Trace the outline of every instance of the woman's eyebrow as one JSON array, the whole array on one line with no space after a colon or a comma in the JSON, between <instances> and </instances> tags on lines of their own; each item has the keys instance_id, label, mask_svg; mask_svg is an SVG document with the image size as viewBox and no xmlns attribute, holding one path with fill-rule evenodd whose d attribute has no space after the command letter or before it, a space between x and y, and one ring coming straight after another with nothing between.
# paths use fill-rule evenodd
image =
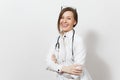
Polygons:
<instances>
[{"instance_id":1,"label":"woman's eyebrow","mask_svg":"<svg viewBox=\"0 0 120 80\"><path fill-rule=\"evenodd\" d=\"M71 17L73 16L68 16L70 15L66 16L67 17ZM65 17L65 16L61 16L64 17Z\"/></svg>"}]
</instances>

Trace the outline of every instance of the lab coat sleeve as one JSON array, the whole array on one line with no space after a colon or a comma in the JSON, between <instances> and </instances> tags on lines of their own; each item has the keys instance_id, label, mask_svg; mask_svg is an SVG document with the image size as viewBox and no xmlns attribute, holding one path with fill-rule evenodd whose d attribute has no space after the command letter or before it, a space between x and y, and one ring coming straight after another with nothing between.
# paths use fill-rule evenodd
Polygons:
<instances>
[{"instance_id":1,"label":"lab coat sleeve","mask_svg":"<svg viewBox=\"0 0 120 80\"><path fill-rule=\"evenodd\" d=\"M51 57L54 53L55 56L55 44L54 44L51 46L46 59L47 63L47 70L53 71L59 73L61 71L62 67L62 65L58 64L53 61L52 61Z\"/></svg>"},{"instance_id":2,"label":"lab coat sleeve","mask_svg":"<svg viewBox=\"0 0 120 80\"><path fill-rule=\"evenodd\" d=\"M75 45L73 46L75 46L74 49L74 64L78 64L82 66L83 71L84 73L85 61L86 55L86 51L83 40L80 38L79 37L76 41ZM74 76L71 76L75 78L80 77L78 76L72 75Z\"/></svg>"},{"instance_id":3,"label":"lab coat sleeve","mask_svg":"<svg viewBox=\"0 0 120 80\"><path fill-rule=\"evenodd\" d=\"M77 43L75 47L74 61L76 61L73 63L78 64L79 64L83 66L85 65L86 55L87 54L86 49L84 43L82 39L79 39L79 41L77 41Z\"/></svg>"}]
</instances>

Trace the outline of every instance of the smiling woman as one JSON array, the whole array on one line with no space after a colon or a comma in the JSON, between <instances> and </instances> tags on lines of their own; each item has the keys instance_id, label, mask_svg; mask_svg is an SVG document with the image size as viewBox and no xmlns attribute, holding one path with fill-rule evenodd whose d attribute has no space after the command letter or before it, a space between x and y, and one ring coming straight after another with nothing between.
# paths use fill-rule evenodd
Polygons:
<instances>
[{"instance_id":1,"label":"smiling woman","mask_svg":"<svg viewBox=\"0 0 120 80\"><path fill-rule=\"evenodd\" d=\"M86 50L83 43L82 38L80 37L76 34L74 29L73 29L76 25L78 21L78 15L76 9L74 9L71 7L67 7L62 9L59 15L58 22L58 30L59 34L57 39L56 40L56 41L52 46L50 49L49 53L47 57L48 70L51 70L57 73L57 80L92 80L90 76L85 67L85 60L86 54Z\"/></svg>"}]
</instances>

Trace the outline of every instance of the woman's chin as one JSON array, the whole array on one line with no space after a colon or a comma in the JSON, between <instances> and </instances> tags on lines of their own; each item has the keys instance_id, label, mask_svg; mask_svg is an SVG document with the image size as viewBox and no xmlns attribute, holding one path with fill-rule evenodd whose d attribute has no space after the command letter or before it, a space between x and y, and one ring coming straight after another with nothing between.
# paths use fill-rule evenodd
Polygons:
<instances>
[{"instance_id":1,"label":"woman's chin","mask_svg":"<svg viewBox=\"0 0 120 80\"><path fill-rule=\"evenodd\" d=\"M66 32L69 30L64 29L61 31Z\"/></svg>"},{"instance_id":2,"label":"woman's chin","mask_svg":"<svg viewBox=\"0 0 120 80\"><path fill-rule=\"evenodd\" d=\"M67 26L66 28L62 28L62 31L68 31L68 30Z\"/></svg>"}]
</instances>

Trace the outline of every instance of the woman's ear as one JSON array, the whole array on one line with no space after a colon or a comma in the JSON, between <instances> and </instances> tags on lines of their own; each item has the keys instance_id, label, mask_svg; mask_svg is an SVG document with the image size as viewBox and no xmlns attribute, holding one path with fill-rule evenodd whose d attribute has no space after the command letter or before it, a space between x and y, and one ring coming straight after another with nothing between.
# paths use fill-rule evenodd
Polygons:
<instances>
[{"instance_id":1,"label":"woman's ear","mask_svg":"<svg viewBox=\"0 0 120 80\"><path fill-rule=\"evenodd\" d=\"M74 21L74 25L76 25L76 21Z\"/></svg>"}]
</instances>

